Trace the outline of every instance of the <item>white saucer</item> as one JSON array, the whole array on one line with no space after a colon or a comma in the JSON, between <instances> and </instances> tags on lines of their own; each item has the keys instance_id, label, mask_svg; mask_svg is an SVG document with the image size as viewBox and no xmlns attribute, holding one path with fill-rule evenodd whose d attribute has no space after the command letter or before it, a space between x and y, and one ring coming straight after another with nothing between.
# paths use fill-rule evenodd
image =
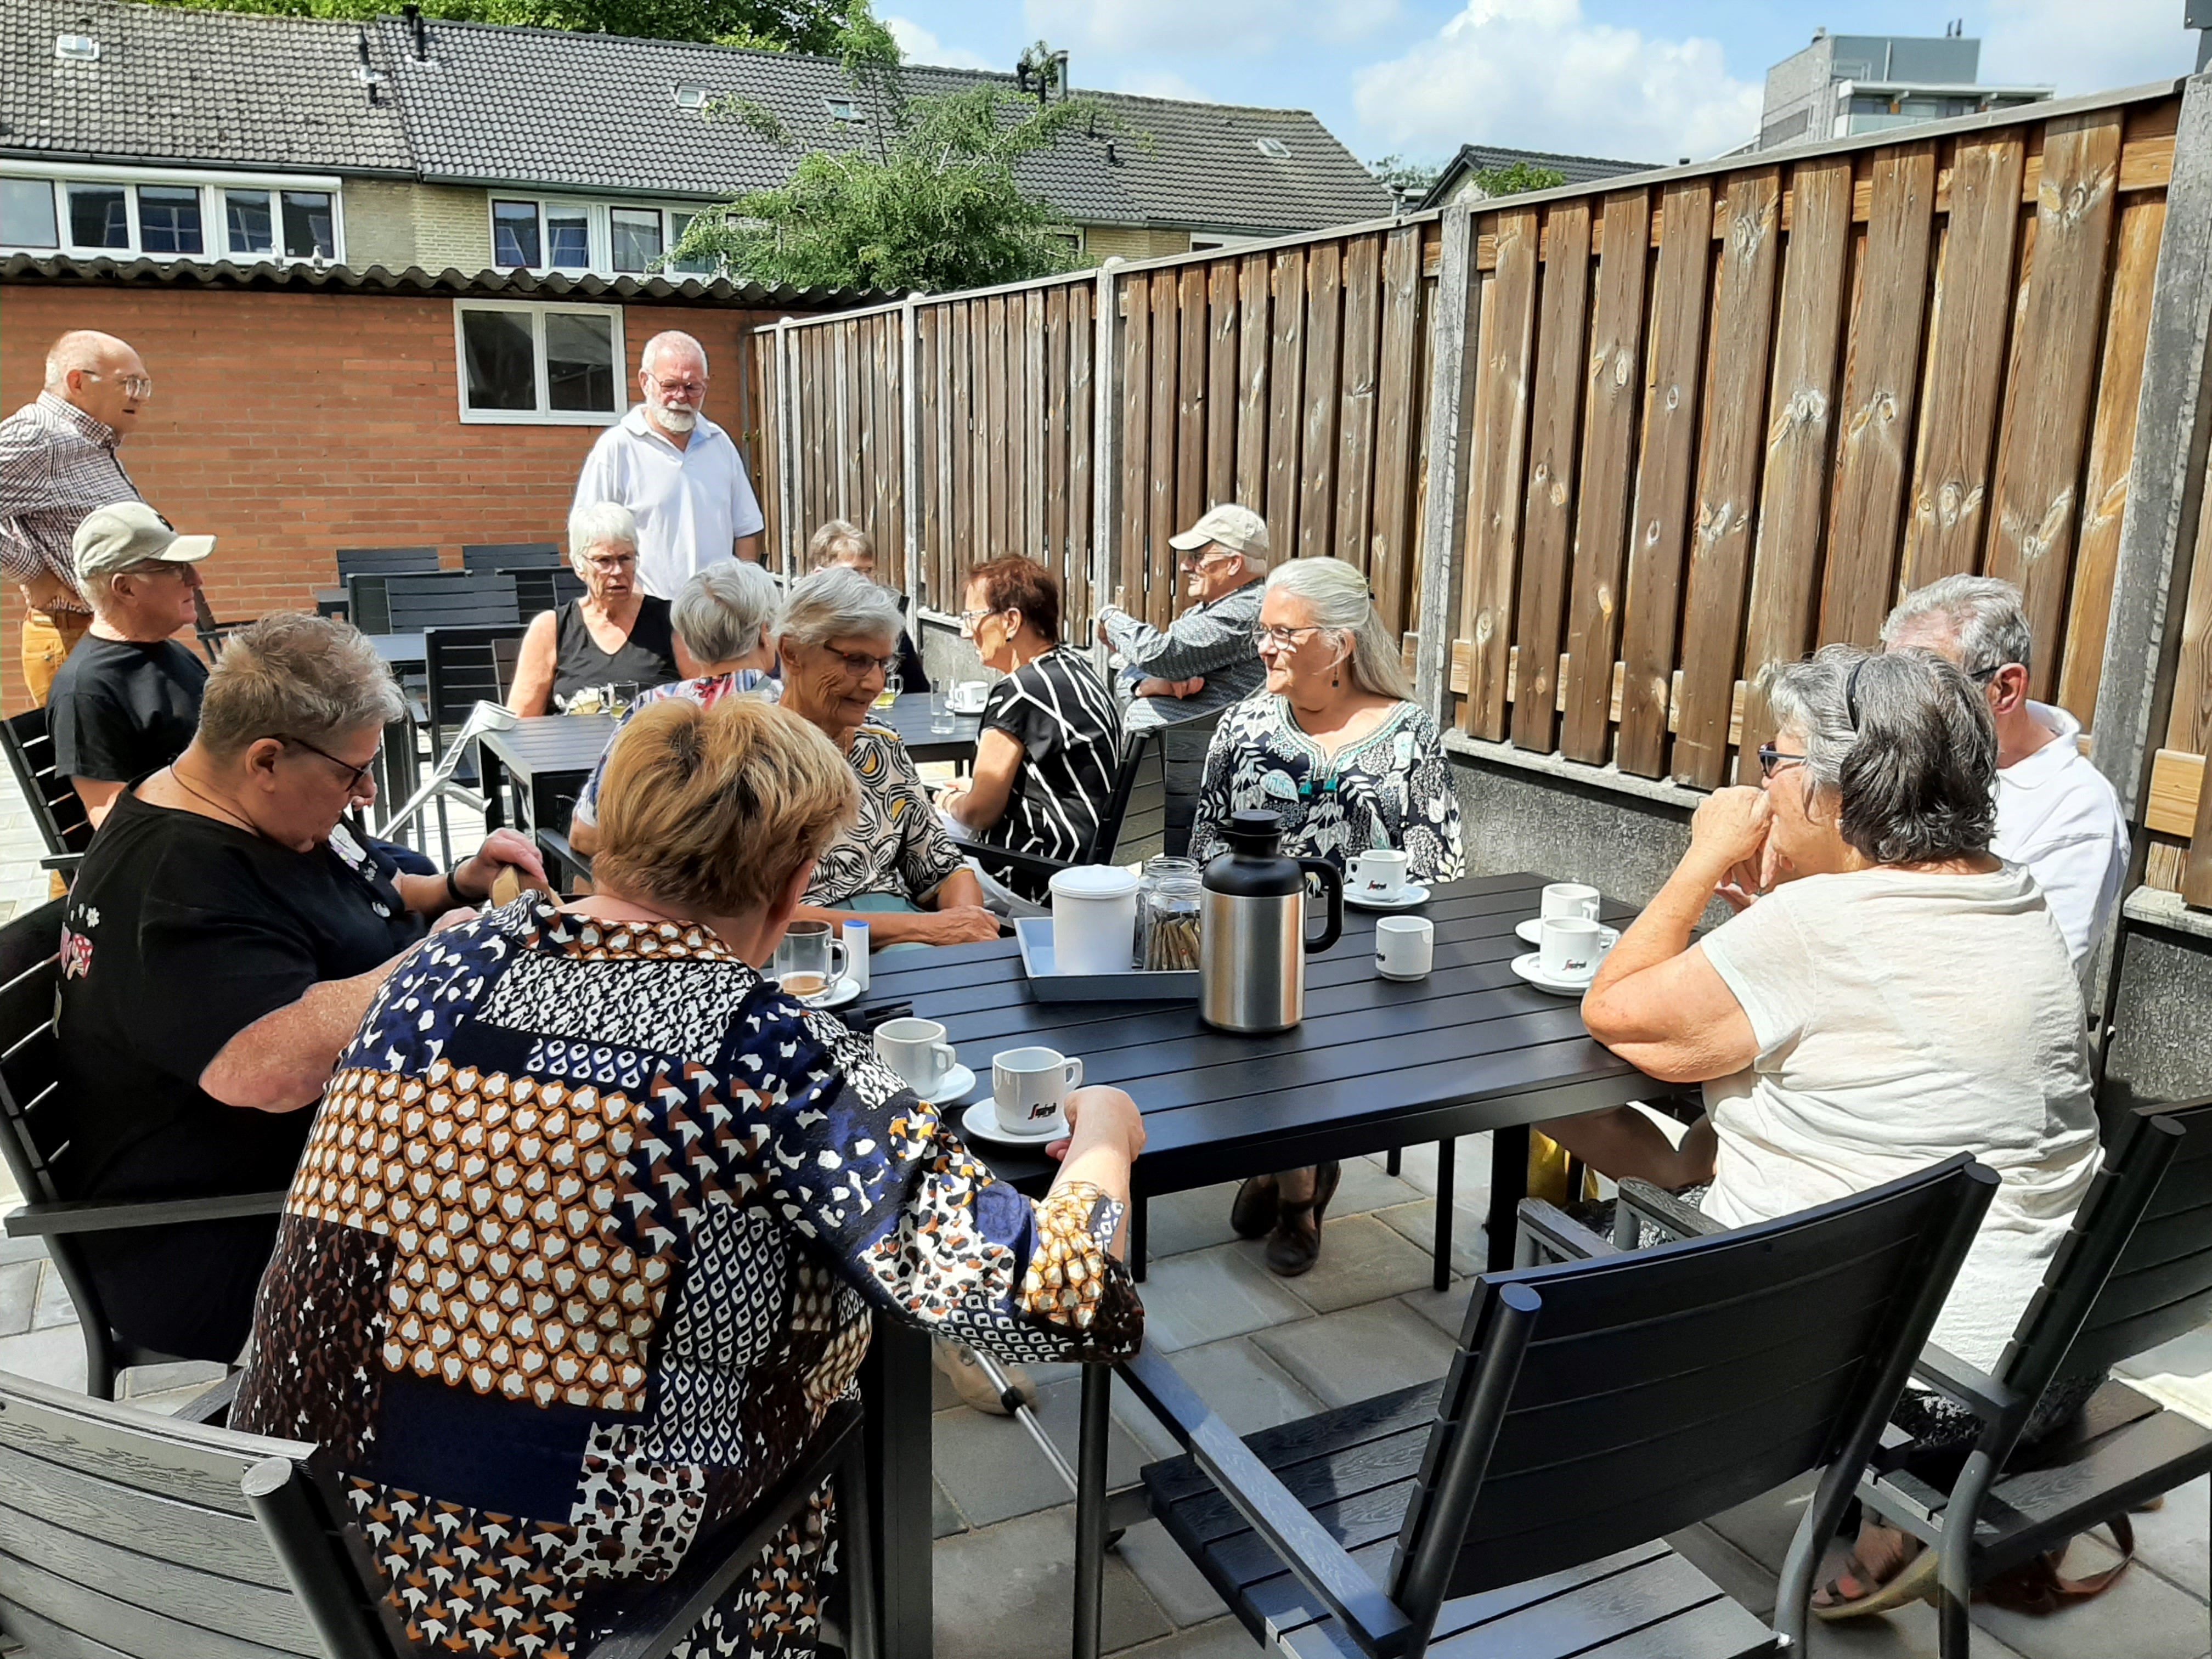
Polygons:
<instances>
[{"instance_id":1,"label":"white saucer","mask_svg":"<svg viewBox=\"0 0 2212 1659\"><path fill-rule=\"evenodd\" d=\"M1515 931L1517 937L1524 942L1532 945L1540 945L1541 918L1532 918L1517 924ZM1619 940L1619 930L1600 924L1600 951L1610 949Z\"/></svg>"},{"instance_id":2,"label":"white saucer","mask_svg":"<svg viewBox=\"0 0 2212 1659\"><path fill-rule=\"evenodd\" d=\"M1346 904L1358 908L1380 911L1397 911L1414 908L1427 902L1430 896L1429 888L1420 884L1407 884L1395 899L1374 898L1354 893L1347 888L1344 900Z\"/></svg>"},{"instance_id":3,"label":"white saucer","mask_svg":"<svg viewBox=\"0 0 2212 1659\"><path fill-rule=\"evenodd\" d=\"M862 988L854 979L848 975L840 979L838 982L825 991L811 997L799 997L796 999L807 1007L818 1010L836 1009L850 1004L860 997Z\"/></svg>"},{"instance_id":4,"label":"white saucer","mask_svg":"<svg viewBox=\"0 0 2212 1659\"><path fill-rule=\"evenodd\" d=\"M921 1097L932 1104L943 1104L957 1100L975 1087L977 1080L975 1073L967 1066L956 1063L945 1074L934 1090Z\"/></svg>"},{"instance_id":5,"label":"white saucer","mask_svg":"<svg viewBox=\"0 0 2212 1659\"><path fill-rule=\"evenodd\" d=\"M1512 970L1522 979L1540 989L1557 995L1580 997L1588 990L1595 975L1574 979L1557 978L1544 973L1540 964L1540 952L1532 951L1516 957L1511 963Z\"/></svg>"},{"instance_id":6,"label":"white saucer","mask_svg":"<svg viewBox=\"0 0 2212 1659\"><path fill-rule=\"evenodd\" d=\"M966 1108L961 1120L963 1131L970 1137L1016 1146L1041 1147L1065 1136L1066 1130L1055 1130L1036 1135L1018 1135L1004 1131L998 1126L994 1098L988 1097Z\"/></svg>"},{"instance_id":7,"label":"white saucer","mask_svg":"<svg viewBox=\"0 0 2212 1659\"><path fill-rule=\"evenodd\" d=\"M948 702L947 707L955 715L964 718L975 718L984 711L988 700L976 702L973 706Z\"/></svg>"}]
</instances>

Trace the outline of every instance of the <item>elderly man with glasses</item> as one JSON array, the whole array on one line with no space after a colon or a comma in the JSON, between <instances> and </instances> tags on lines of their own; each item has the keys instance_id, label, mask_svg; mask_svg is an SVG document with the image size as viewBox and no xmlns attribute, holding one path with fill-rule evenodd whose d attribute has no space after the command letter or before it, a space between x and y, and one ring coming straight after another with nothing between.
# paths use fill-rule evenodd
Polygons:
<instances>
[{"instance_id":1,"label":"elderly man with glasses","mask_svg":"<svg viewBox=\"0 0 2212 1659\"><path fill-rule=\"evenodd\" d=\"M116 454L152 394L153 384L138 354L125 341L94 331L74 331L59 337L46 356L43 388L37 398L0 422L0 569L18 586L27 606L21 639L25 680L36 702L44 705L63 663L92 624L92 605L76 575L72 542L79 525L93 510L142 496ZM211 623L203 601L196 601L195 616Z\"/></svg>"},{"instance_id":2,"label":"elderly man with glasses","mask_svg":"<svg viewBox=\"0 0 2212 1659\"><path fill-rule=\"evenodd\" d=\"M1164 629L1157 629L1113 605L1101 610L1097 635L1119 655L1124 665L1118 688L1127 702L1124 728L1133 731L1176 723L1242 700L1259 689L1266 675L1254 641L1267 563L1268 541L1265 521L1255 513L1237 504L1216 506L1169 543L1177 552L1190 605Z\"/></svg>"},{"instance_id":3,"label":"elderly man with glasses","mask_svg":"<svg viewBox=\"0 0 2212 1659\"><path fill-rule=\"evenodd\" d=\"M762 558L764 519L738 447L729 434L703 414L710 375L706 351L690 335L670 330L653 337L641 351L637 380L641 401L597 441L582 469L572 507L579 511L610 501L630 508L637 526L637 580L644 595L671 600L697 570L732 555L758 564Z\"/></svg>"}]
</instances>

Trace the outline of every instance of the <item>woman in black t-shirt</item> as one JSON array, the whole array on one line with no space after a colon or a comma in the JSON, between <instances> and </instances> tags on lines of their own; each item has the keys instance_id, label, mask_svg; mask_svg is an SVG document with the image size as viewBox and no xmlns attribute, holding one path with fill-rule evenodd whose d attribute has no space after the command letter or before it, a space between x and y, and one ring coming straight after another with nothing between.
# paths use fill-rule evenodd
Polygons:
<instances>
[{"instance_id":1,"label":"woman in black t-shirt","mask_svg":"<svg viewBox=\"0 0 2212 1659\"><path fill-rule=\"evenodd\" d=\"M1117 707L1103 682L1083 657L1060 643L1060 592L1054 574L1036 561L1014 556L980 564L969 572L962 614L963 635L972 639L985 665L1004 673L987 696L973 776L943 791L938 805L975 841L1064 862L1082 857L1097 832L1118 770L1121 732ZM1017 896L1041 899L1044 884L1036 878L1012 872L999 878Z\"/></svg>"},{"instance_id":2,"label":"woman in black t-shirt","mask_svg":"<svg viewBox=\"0 0 2212 1659\"><path fill-rule=\"evenodd\" d=\"M643 690L679 679L675 657L670 600L647 596L638 585L635 515L618 502L601 502L577 509L569 523L570 563L586 586L585 595L533 617L521 643L507 705L515 714L532 717L556 712L553 704L586 689L627 683Z\"/></svg>"},{"instance_id":3,"label":"woman in black t-shirt","mask_svg":"<svg viewBox=\"0 0 2212 1659\"><path fill-rule=\"evenodd\" d=\"M238 632L210 675L198 735L174 763L121 794L81 866L65 914L59 1023L63 1104L70 1130L54 1170L65 1198L167 1199L270 1190L288 1186L325 1081L387 973L422 937L428 918L483 900L502 865L543 875L534 848L512 831L498 831L450 876L402 874L382 851L364 849L339 822L349 805L374 797L368 769L399 700L388 672L360 634L334 619L281 614ZM250 1328L253 1294L276 1231L276 1216L83 1236L107 1322L137 1346L185 1358L234 1359Z\"/></svg>"}]
</instances>

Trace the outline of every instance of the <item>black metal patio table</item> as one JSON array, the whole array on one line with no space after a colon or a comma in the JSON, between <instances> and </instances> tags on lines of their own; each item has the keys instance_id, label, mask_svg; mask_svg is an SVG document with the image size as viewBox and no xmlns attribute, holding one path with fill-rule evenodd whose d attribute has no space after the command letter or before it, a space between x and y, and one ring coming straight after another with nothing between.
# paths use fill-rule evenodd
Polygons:
<instances>
[{"instance_id":1,"label":"black metal patio table","mask_svg":"<svg viewBox=\"0 0 2212 1659\"><path fill-rule=\"evenodd\" d=\"M368 634L364 636L382 660L398 671L422 671L427 663L427 650L424 636L421 632L399 634Z\"/></svg>"},{"instance_id":2,"label":"black metal patio table","mask_svg":"<svg viewBox=\"0 0 2212 1659\"><path fill-rule=\"evenodd\" d=\"M980 1080L969 1100L988 1092L989 1060L998 1048L1042 1042L1084 1060L1086 1082L1125 1087L1144 1111L1148 1142L1133 1176L1137 1197L1156 1196L1249 1176L1431 1142L1439 1143L1439 1216L1449 1216L1452 1138L1488 1131L1493 1136L1487 1259L1492 1268L1511 1266L1514 1207L1525 1194L1529 1126L1547 1119L1613 1107L1664 1089L1589 1037L1576 1000L1553 996L1520 981L1510 963L1529 948L1513 930L1537 912L1545 877L1522 872L1440 885L1417 911L1435 924L1434 969L1419 982L1385 981L1374 972L1374 913L1346 908L1344 938L1308 963L1306 1016L1294 1030L1261 1036L1216 1031L1201 1022L1194 1003L1036 1002L1030 997L1012 940L882 956L874 962L868 1003L910 1001L917 1016L939 1021ZM870 1425L879 1438L886 1653L904 1659L927 1654L930 1637L930 1362L927 1340L879 1320L872 1360ZM1041 1155L975 1142L971 1147L1003 1178L1034 1194L1048 1186L1054 1166ZM1634 912L1607 903L1602 918L1623 927ZM1439 1273L1449 1273L1449 1233L1438 1239Z\"/></svg>"},{"instance_id":3,"label":"black metal patio table","mask_svg":"<svg viewBox=\"0 0 2212 1659\"><path fill-rule=\"evenodd\" d=\"M530 828L564 830L567 811L611 739L617 723L611 715L554 715L523 717L512 730L487 732L479 740L487 830L504 823L507 787L511 781L520 803L528 802Z\"/></svg>"},{"instance_id":4,"label":"black metal patio table","mask_svg":"<svg viewBox=\"0 0 2212 1659\"><path fill-rule=\"evenodd\" d=\"M931 730L930 696L926 693L911 693L901 695L890 708L875 708L871 718L890 727L898 734L909 756L917 762L963 761L973 758L980 735L980 718L973 714L955 715L955 730L951 734L934 732Z\"/></svg>"}]
</instances>

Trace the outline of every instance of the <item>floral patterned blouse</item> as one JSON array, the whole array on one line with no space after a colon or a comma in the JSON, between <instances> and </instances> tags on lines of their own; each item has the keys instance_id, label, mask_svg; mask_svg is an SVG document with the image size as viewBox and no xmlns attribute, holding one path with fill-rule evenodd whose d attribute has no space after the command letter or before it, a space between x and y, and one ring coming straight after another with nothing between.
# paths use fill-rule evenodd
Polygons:
<instances>
[{"instance_id":1,"label":"floral patterned blouse","mask_svg":"<svg viewBox=\"0 0 2212 1659\"><path fill-rule=\"evenodd\" d=\"M1142 1315L1125 1269L1105 1255L1121 1207L1085 1185L1034 1202L1000 1185L841 1021L795 1004L701 928L594 922L529 896L426 942L386 981L325 1091L259 1295L254 1347L231 1419L234 1427L319 1443L411 1643L419 1649L566 1659L640 1619L652 1586L776 1483L858 1374L874 1315L887 1314L1009 1359L1100 1359L1134 1351ZM677 1656L811 1654L822 1577L834 1571L834 1497L828 1487L674 1650Z\"/></svg>"},{"instance_id":2,"label":"floral patterned blouse","mask_svg":"<svg viewBox=\"0 0 2212 1659\"><path fill-rule=\"evenodd\" d=\"M1400 848L1408 854L1408 879L1423 884L1458 879L1465 869L1459 804L1438 730L1429 714L1411 702L1395 704L1373 731L1329 756L1297 724L1286 698L1264 690L1232 707L1218 723L1209 749L1190 842L1190 856L1202 863L1224 849L1222 830L1232 811L1269 810L1281 817L1285 854L1327 860L1342 870L1360 854L1375 848Z\"/></svg>"},{"instance_id":3,"label":"floral patterned blouse","mask_svg":"<svg viewBox=\"0 0 2212 1659\"><path fill-rule=\"evenodd\" d=\"M803 903L834 909L862 895L884 893L922 905L963 864L901 739L888 728L865 723L855 732L847 757L861 785L858 817L822 854Z\"/></svg>"}]
</instances>

